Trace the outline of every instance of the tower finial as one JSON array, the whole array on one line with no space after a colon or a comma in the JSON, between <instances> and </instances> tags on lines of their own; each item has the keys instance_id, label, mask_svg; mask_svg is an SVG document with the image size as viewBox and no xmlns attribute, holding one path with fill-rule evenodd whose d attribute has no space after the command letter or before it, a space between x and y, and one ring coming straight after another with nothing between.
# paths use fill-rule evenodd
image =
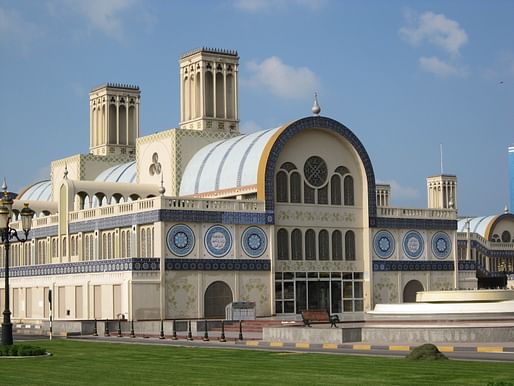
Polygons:
<instances>
[{"instance_id":1,"label":"tower finial","mask_svg":"<svg viewBox=\"0 0 514 386\"><path fill-rule=\"evenodd\" d=\"M65 161L64 174L63 178L66 179L68 178L68 171L67 164Z\"/></svg>"},{"instance_id":2,"label":"tower finial","mask_svg":"<svg viewBox=\"0 0 514 386\"><path fill-rule=\"evenodd\" d=\"M163 173L161 173L161 177L160 186L158 191L161 196L163 196L166 190L163 184Z\"/></svg>"},{"instance_id":3,"label":"tower finial","mask_svg":"<svg viewBox=\"0 0 514 386\"><path fill-rule=\"evenodd\" d=\"M509 213L509 209L507 203L504 208L504 212L505 214Z\"/></svg>"},{"instance_id":4,"label":"tower finial","mask_svg":"<svg viewBox=\"0 0 514 386\"><path fill-rule=\"evenodd\" d=\"M6 179L4 176L2 187L1 187L4 192L7 192L7 188Z\"/></svg>"},{"instance_id":5,"label":"tower finial","mask_svg":"<svg viewBox=\"0 0 514 386\"><path fill-rule=\"evenodd\" d=\"M317 92L315 92L314 95L314 102L312 108L312 112L315 116L319 116L321 109L319 103L318 104Z\"/></svg>"}]
</instances>

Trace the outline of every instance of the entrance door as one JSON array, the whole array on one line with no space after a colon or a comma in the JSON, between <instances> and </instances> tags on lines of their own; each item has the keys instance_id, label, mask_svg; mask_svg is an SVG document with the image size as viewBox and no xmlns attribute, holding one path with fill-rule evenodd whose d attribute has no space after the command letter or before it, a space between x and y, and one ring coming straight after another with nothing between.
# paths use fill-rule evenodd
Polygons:
<instances>
[{"instance_id":1,"label":"entrance door","mask_svg":"<svg viewBox=\"0 0 514 386\"><path fill-rule=\"evenodd\" d=\"M204 299L204 318L225 318L225 307L233 301L232 294L230 287L226 283L219 281L211 283L205 292Z\"/></svg>"},{"instance_id":2,"label":"entrance door","mask_svg":"<svg viewBox=\"0 0 514 386\"><path fill-rule=\"evenodd\" d=\"M329 281L308 281L308 309L325 309L330 310Z\"/></svg>"},{"instance_id":3,"label":"entrance door","mask_svg":"<svg viewBox=\"0 0 514 386\"><path fill-rule=\"evenodd\" d=\"M416 293L419 292L424 291L423 285L417 280L411 280L405 285L403 293L403 302L406 303L412 303L416 302Z\"/></svg>"}]
</instances>

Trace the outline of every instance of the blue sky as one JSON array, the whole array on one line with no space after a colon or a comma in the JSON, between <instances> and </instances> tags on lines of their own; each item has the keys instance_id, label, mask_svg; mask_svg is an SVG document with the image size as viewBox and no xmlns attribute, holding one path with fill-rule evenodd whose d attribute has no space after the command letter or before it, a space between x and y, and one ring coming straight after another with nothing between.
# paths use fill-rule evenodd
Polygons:
<instances>
[{"instance_id":1,"label":"blue sky","mask_svg":"<svg viewBox=\"0 0 514 386\"><path fill-rule=\"evenodd\" d=\"M393 184L393 206L426 207L426 176L440 173L440 142L444 150L444 172L458 175L459 214L482 215L501 212L508 201L507 147L514 142L514 1L393 1L279 0L166 1L119 0L0 0L0 89L1 175L5 175L10 189L15 191L37 180L48 178L50 160L88 151L89 141L88 91L94 86L107 82L138 84L142 91L141 135L178 126L179 116L178 60L181 53L203 46L238 50L240 57L240 111L242 132L272 127L309 115L314 91L318 91L322 114L344 123L360 138L370 155L378 181Z\"/></svg>"}]
</instances>

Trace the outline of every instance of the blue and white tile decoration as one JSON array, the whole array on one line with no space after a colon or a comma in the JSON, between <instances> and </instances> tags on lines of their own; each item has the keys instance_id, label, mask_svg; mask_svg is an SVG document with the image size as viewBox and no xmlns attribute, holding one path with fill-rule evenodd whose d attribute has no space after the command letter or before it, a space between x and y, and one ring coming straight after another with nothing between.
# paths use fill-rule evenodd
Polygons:
<instances>
[{"instance_id":1,"label":"blue and white tile decoration","mask_svg":"<svg viewBox=\"0 0 514 386\"><path fill-rule=\"evenodd\" d=\"M418 259L422 254L424 250L424 241L422 236L418 231L411 230L405 234L403 240L402 244L403 250L406 256L411 259Z\"/></svg>"},{"instance_id":2,"label":"blue and white tile decoration","mask_svg":"<svg viewBox=\"0 0 514 386\"><path fill-rule=\"evenodd\" d=\"M215 257L222 257L228 254L232 247L232 237L229 230L225 227L221 225L214 225L209 228L205 234L204 239L204 244L209 254Z\"/></svg>"},{"instance_id":3,"label":"blue and white tile decoration","mask_svg":"<svg viewBox=\"0 0 514 386\"><path fill-rule=\"evenodd\" d=\"M267 247L267 237L265 232L259 227L252 226L247 228L242 235L242 247L244 252L249 256L255 258L259 257L266 251Z\"/></svg>"},{"instance_id":4,"label":"blue and white tile decoration","mask_svg":"<svg viewBox=\"0 0 514 386\"><path fill-rule=\"evenodd\" d=\"M395 247L395 241L393 235L387 231L383 230L376 233L373 240L374 251L377 256L381 258L386 259L390 257L394 253Z\"/></svg>"},{"instance_id":5,"label":"blue and white tile decoration","mask_svg":"<svg viewBox=\"0 0 514 386\"><path fill-rule=\"evenodd\" d=\"M436 232L432 238L432 243L431 241L432 248L432 252L437 258L442 259L447 258L450 253L452 248L451 241L448 235L444 232Z\"/></svg>"},{"instance_id":6,"label":"blue and white tile decoration","mask_svg":"<svg viewBox=\"0 0 514 386\"><path fill-rule=\"evenodd\" d=\"M195 238L194 233L191 228L186 225L182 224L177 224L170 228L168 232L167 231L166 241L168 249L176 256L182 257L190 254L193 249L195 245Z\"/></svg>"}]
</instances>

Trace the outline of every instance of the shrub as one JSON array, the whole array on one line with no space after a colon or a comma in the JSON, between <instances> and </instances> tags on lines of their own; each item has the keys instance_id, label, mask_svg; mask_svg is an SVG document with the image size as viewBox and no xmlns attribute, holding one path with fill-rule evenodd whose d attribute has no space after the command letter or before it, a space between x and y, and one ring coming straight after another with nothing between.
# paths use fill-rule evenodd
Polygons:
<instances>
[{"instance_id":1,"label":"shrub","mask_svg":"<svg viewBox=\"0 0 514 386\"><path fill-rule=\"evenodd\" d=\"M46 353L46 349L40 347L28 345L0 345L0 356L32 356L43 355Z\"/></svg>"},{"instance_id":2,"label":"shrub","mask_svg":"<svg viewBox=\"0 0 514 386\"><path fill-rule=\"evenodd\" d=\"M441 353L435 345L431 344L423 344L423 345L416 347L411 352L406 358L410 360L434 360L449 359L445 355Z\"/></svg>"}]
</instances>

